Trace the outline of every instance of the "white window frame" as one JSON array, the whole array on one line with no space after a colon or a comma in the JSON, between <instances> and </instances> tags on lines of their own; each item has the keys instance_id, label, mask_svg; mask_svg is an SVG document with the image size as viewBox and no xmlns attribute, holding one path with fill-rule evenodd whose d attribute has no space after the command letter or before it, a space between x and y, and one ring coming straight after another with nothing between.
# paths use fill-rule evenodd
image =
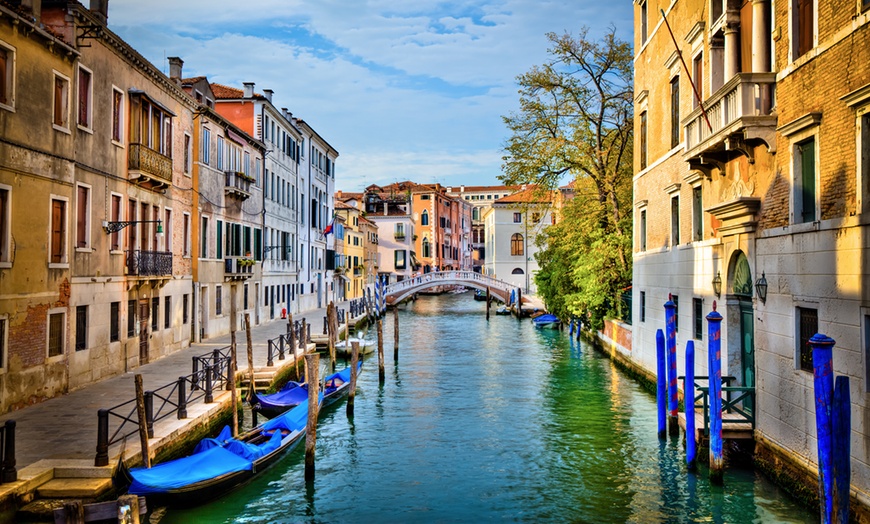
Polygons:
<instances>
[{"instance_id":1,"label":"white window frame","mask_svg":"<svg viewBox=\"0 0 870 524\"><path fill-rule=\"evenodd\" d=\"M69 329L68 322L68 312L66 308L51 308L47 310L45 320L46 324L46 333L44 342L45 352L45 357L47 362L55 362L65 358L68 350L68 333ZM62 314L63 318L62 322L61 345L62 345L60 354L53 356L49 356L49 347L51 331L50 328L50 319L52 314Z\"/></svg>"},{"instance_id":2,"label":"white window frame","mask_svg":"<svg viewBox=\"0 0 870 524\"><path fill-rule=\"evenodd\" d=\"M93 71L83 65L79 64L76 70L76 124L77 128L93 135L93 123L94 101L93 93L94 75ZM80 78L83 70L90 76L90 81L88 85L88 92L86 96L87 104L87 109L86 122L83 124L78 121L79 119L81 96L79 92L80 84Z\"/></svg>"},{"instance_id":3,"label":"white window frame","mask_svg":"<svg viewBox=\"0 0 870 524\"><path fill-rule=\"evenodd\" d=\"M206 165L210 165L210 143L211 131L209 127L203 125L202 130L201 137L200 157L199 161Z\"/></svg>"},{"instance_id":4,"label":"white window frame","mask_svg":"<svg viewBox=\"0 0 870 524\"><path fill-rule=\"evenodd\" d=\"M126 126L127 121L126 116L126 94L124 90L116 85L112 85L112 104L111 113L109 117L110 125L110 130L112 137L111 141L116 147L124 148L124 141L128 132ZM114 138L114 94L118 92L121 96L120 101L120 105L118 113L119 141Z\"/></svg>"},{"instance_id":5,"label":"white window frame","mask_svg":"<svg viewBox=\"0 0 870 524\"><path fill-rule=\"evenodd\" d=\"M52 128L56 130L67 134L71 134L70 126L71 116L70 114L71 108L70 98L71 94L71 79L65 75L56 70L53 70L51 90L52 94ZM57 78L61 79L65 82L66 88L64 94L64 106L63 104L64 120L65 126L54 123L54 109L56 105L56 92L54 88L54 84Z\"/></svg>"},{"instance_id":6,"label":"white window frame","mask_svg":"<svg viewBox=\"0 0 870 524\"><path fill-rule=\"evenodd\" d=\"M182 258L191 258L191 247L192 227L191 214L188 212L183 212L182 216L183 224L183 228L186 228L186 237L182 241L183 244L182 249Z\"/></svg>"},{"instance_id":7,"label":"white window frame","mask_svg":"<svg viewBox=\"0 0 870 524\"><path fill-rule=\"evenodd\" d=\"M71 222L69 217L71 205L69 197L55 194L49 194L48 221L46 232L48 236L49 244L49 248L46 254L49 269L69 269L69 242ZM51 263L51 237L52 209L51 202L57 200L65 202L64 211L64 222L66 231L63 240L63 250L62 263Z\"/></svg>"},{"instance_id":8,"label":"white window frame","mask_svg":"<svg viewBox=\"0 0 870 524\"><path fill-rule=\"evenodd\" d=\"M856 113L856 206L858 215L870 211L870 83L839 98L850 107L854 109Z\"/></svg>"},{"instance_id":9,"label":"white window frame","mask_svg":"<svg viewBox=\"0 0 870 524\"><path fill-rule=\"evenodd\" d=\"M16 69L17 53L17 49L4 41L0 40L0 46L11 56L7 61L7 65L6 78L1 80L7 84L8 99L7 103L0 103L0 108L7 110L11 112L15 112L16 93L16 77L15 73Z\"/></svg>"},{"instance_id":10,"label":"white window frame","mask_svg":"<svg viewBox=\"0 0 870 524\"><path fill-rule=\"evenodd\" d=\"M198 239L202 244L203 229L205 232L205 244L200 246L196 256L201 259L208 260L210 252L209 246L212 235L210 229L211 225L210 215L204 215L200 215L199 223L200 230L198 235Z\"/></svg>"},{"instance_id":11,"label":"white window frame","mask_svg":"<svg viewBox=\"0 0 870 524\"><path fill-rule=\"evenodd\" d=\"M171 253L173 248L172 241L173 234L172 230L173 226L172 221L174 221L175 215L171 207L164 207L163 214L163 226L164 232L163 236L164 250Z\"/></svg>"},{"instance_id":12,"label":"white window frame","mask_svg":"<svg viewBox=\"0 0 870 524\"><path fill-rule=\"evenodd\" d=\"M114 196L119 198L119 206L118 221L124 221L125 205L125 199L123 194L116 192L110 192L109 197L109 221L114 221L114 217L112 213L112 204ZM110 254L123 254L124 245L127 237L122 230L117 232L118 236L118 250L111 250L111 234L108 235L109 241Z\"/></svg>"},{"instance_id":13,"label":"white window frame","mask_svg":"<svg viewBox=\"0 0 870 524\"><path fill-rule=\"evenodd\" d=\"M192 152L193 139L189 132L184 132L183 135L183 142L182 142L184 149L182 157L183 169L183 174L188 177L191 177L191 167L193 151Z\"/></svg>"},{"instance_id":14,"label":"white window frame","mask_svg":"<svg viewBox=\"0 0 870 524\"><path fill-rule=\"evenodd\" d=\"M799 37L796 32L798 12L797 11L797 0L789 0L788 7L789 57L789 63L794 62L804 56L810 56L819 43L818 39L819 35L818 27L819 21L819 4L818 0L813 0L813 28L812 47L803 55L798 55Z\"/></svg>"},{"instance_id":15,"label":"white window frame","mask_svg":"<svg viewBox=\"0 0 870 524\"><path fill-rule=\"evenodd\" d=\"M93 189L91 185L79 182L75 187L76 210L75 211L76 220L75 229L76 252L84 252L89 253L93 251L92 246L92 235L91 231L92 223L92 213ZM78 246L78 223L79 209L78 192L80 187L87 189L87 201L85 204L85 231L84 246Z\"/></svg>"},{"instance_id":16,"label":"white window frame","mask_svg":"<svg viewBox=\"0 0 870 524\"><path fill-rule=\"evenodd\" d=\"M11 248L12 244L11 240L12 236L12 214L11 210L12 206L12 187L5 184L0 184L0 190L5 190L8 194L7 204L3 223L6 224L7 229L4 240L2 235L0 235L0 242L4 242L0 253L5 253L4 257L0 258L0 269L12 267L12 263Z\"/></svg>"},{"instance_id":17,"label":"white window frame","mask_svg":"<svg viewBox=\"0 0 870 524\"><path fill-rule=\"evenodd\" d=\"M792 190L790 195L789 204L790 224L797 225L819 221L821 212L820 199L821 192L820 181L820 134L821 113L809 113L777 129L784 136L789 140L789 152L791 156L789 165ZM814 157L815 173L815 218L807 223L796 219L802 212L801 205L798 200L802 186L798 182L797 177L801 176L801 158L797 151L798 145L810 138L814 139L815 147Z\"/></svg>"}]
</instances>

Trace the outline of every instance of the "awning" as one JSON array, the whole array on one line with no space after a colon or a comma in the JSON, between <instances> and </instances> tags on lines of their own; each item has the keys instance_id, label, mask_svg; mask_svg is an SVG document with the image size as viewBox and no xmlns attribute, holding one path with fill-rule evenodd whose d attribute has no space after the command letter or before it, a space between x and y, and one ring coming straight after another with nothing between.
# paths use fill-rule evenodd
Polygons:
<instances>
[{"instance_id":1,"label":"awning","mask_svg":"<svg viewBox=\"0 0 870 524\"><path fill-rule=\"evenodd\" d=\"M230 128L227 128L227 134L230 139L236 142L241 146L245 146L247 141L240 135Z\"/></svg>"},{"instance_id":2,"label":"awning","mask_svg":"<svg viewBox=\"0 0 870 524\"><path fill-rule=\"evenodd\" d=\"M351 279L343 274L342 274L335 275L335 276L345 281L349 282Z\"/></svg>"},{"instance_id":3,"label":"awning","mask_svg":"<svg viewBox=\"0 0 870 524\"><path fill-rule=\"evenodd\" d=\"M416 257L416 255L414 251L410 251L411 255L410 257L411 261L411 265L414 270L418 269L421 265L421 264Z\"/></svg>"}]
</instances>

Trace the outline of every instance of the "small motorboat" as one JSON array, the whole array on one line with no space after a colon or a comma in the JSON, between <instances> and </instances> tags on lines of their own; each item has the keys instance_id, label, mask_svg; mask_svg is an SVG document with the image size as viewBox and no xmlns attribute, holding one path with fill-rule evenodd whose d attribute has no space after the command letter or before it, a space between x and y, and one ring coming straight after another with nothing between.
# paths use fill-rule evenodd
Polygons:
<instances>
[{"instance_id":1,"label":"small motorboat","mask_svg":"<svg viewBox=\"0 0 870 524\"><path fill-rule=\"evenodd\" d=\"M349 358L351 357L352 345L353 342L359 342L359 355L363 355L370 354L374 351L375 345L374 341L366 339L364 334L359 337L350 337L349 342L344 340L340 341L335 344L336 351L336 355L340 357Z\"/></svg>"},{"instance_id":2,"label":"small motorboat","mask_svg":"<svg viewBox=\"0 0 870 524\"><path fill-rule=\"evenodd\" d=\"M511 315L511 311L508 307L503 305L496 309L495 314L498 315Z\"/></svg>"},{"instance_id":3,"label":"small motorboat","mask_svg":"<svg viewBox=\"0 0 870 524\"><path fill-rule=\"evenodd\" d=\"M482 290L475 290L474 296L474 300L479 301L485 301L487 297L486 296L486 292Z\"/></svg>"},{"instance_id":4,"label":"small motorboat","mask_svg":"<svg viewBox=\"0 0 870 524\"><path fill-rule=\"evenodd\" d=\"M549 314L543 314L531 319L536 328L543 329L557 329L561 326L561 321L555 315Z\"/></svg>"}]
</instances>

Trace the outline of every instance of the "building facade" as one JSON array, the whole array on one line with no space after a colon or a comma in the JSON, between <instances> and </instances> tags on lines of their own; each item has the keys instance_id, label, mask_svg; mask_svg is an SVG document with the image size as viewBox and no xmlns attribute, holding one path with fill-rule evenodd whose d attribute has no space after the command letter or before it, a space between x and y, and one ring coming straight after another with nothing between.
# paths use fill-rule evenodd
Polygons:
<instances>
[{"instance_id":1,"label":"building facade","mask_svg":"<svg viewBox=\"0 0 870 524\"><path fill-rule=\"evenodd\" d=\"M363 199L366 218L376 224L378 233L378 255L379 261L378 274L387 276L390 281L400 281L410 277L422 267L417 258L414 245L415 223L413 216L413 201L409 191L385 191L379 186L373 185L366 188Z\"/></svg>"},{"instance_id":2,"label":"building facade","mask_svg":"<svg viewBox=\"0 0 870 524\"><path fill-rule=\"evenodd\" d=\"M485 262L485 230L483 217L494 201L507 196L521 188L514 186L505 186L469 186L447 187L446 191L448 195L465 200L471 207L471 231L469 245L471 252L471 266L475 272L481 272Z\"/></svg>"},{"instance_id":3,"label":"building facade","mask_svg":"<svg viewBox=\"0 0 870 524\"><path fill-rule=\"evenodd\" d=\"M866 311L868 292L861 284L867 266L862 262L867 171L870 94L870 4L860 1L779 2L681 1L668 4L649 1L635 2L635 102L634 253L632 350L624 355L651 373L655 368L655 332L664 326L664 303L671 294L678 306L678 326L677 345L695 340L697 374L706 375L706 317L716 300L722 321L722 374L734 376L738 385L754 389L755 398L743 406L755 416L756 453L769 463L786 464L794 479L811 487L818 479L811 354L806 342L816 331L835 338L834 373L851 377L853 413L866 411L870 339ZM870 470L866 447L852 445L852 494L866 509L870 487ZM867 441L866 429L853 421L853 443ZM659 10L663 8L677 43L676 48Z\"/></svg>"}]
</instances>

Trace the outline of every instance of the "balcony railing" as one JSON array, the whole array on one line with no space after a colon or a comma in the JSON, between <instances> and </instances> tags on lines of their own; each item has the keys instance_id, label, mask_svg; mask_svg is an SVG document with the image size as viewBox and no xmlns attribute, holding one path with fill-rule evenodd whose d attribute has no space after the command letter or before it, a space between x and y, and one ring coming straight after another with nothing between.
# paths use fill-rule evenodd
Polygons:
<instances>
[{"instance_id":1,"label":"balcony railing","mask_svg":"<svg viewBox=\"0 0 870 524\"><path fill-rule=\"evenodd\" d=\"M133 250L127 252L127 271L128 275L146 276L171 276L172 272L172 253L164 251L155 251Z\"/></svg>"},{"instance_id":2,"label":"balcony railing","mask_svg":"<svg viewBox=\"0 0 870 524\"><path fill-rule=\"evenodd\" d=\"M226 171L225 174L226 181L225 192L228 195L237 197L242 200L245 200L251 197L250 187L254 179L242 172L230 171Z\"/></svg>"},{"instance_id":3,"label":"balcony railing","mask_svg":"<svg viewBox=\"0 0 870 524\"><path fill-rule=\"evenodd\" d=\"M775 138L776 116L771 115L776 74L772 73L740 73L735 76L704 102L707 119L699 106L683 121L685 130L686 146L685 156L688 160L711 152L737 148L729 139L734 135L742 133L742 140L761 139L775 152Z\"/></svg>"},{"instance_id":4,"label":"balcony railing","mask_svg":"<svg viewBox=\"0 0 870 524\"><path fill-rule=\"evenodd\" d=\"M172 159L142 144L134 143L130 143L128 153L128 163L129 175L131 179L136 179L138 182L151 184L159 186L165 186L172 182Z\"/></svg>"},{"instance_id":5,"label":"balcony railing","mask_svg":"<svg viewBox=\"0 0 870 524\"><path fill-rule=\"evenodd\" d=\"M256 261L248 257L229 257L225 259L225 277L232 279L247 279L252 277L254 273L254 269Z\"/></svg>"},{"instance_id":6,"label":"balcony railing","mask_svg":"<svg viewBox=\"0 0 870 524\"><path fill-rule=\"evenodd\" d=\"M405 233L403 232L398 232L398 231L394 233L394 236L395 240L404 240L405 238Z\"/></svg>"}]
</instances>

